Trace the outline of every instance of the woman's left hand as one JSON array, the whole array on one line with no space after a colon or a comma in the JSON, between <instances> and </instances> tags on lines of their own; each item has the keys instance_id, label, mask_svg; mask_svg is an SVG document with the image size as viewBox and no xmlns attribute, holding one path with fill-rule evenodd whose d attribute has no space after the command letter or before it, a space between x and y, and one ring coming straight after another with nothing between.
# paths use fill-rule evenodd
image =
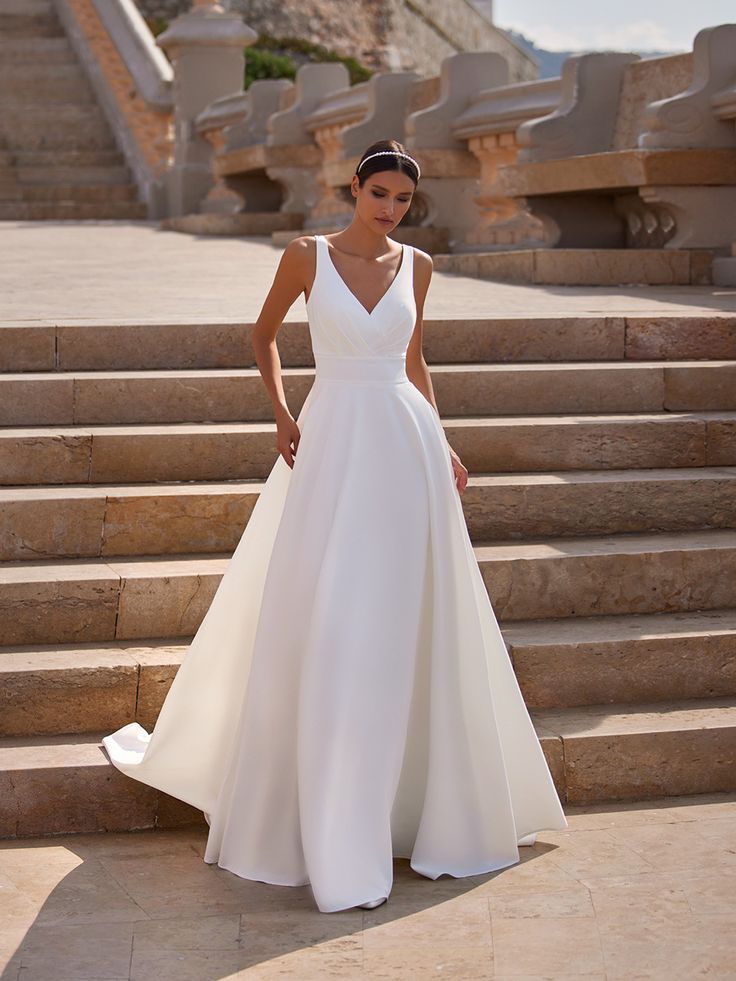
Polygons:
<instances>
[{"instance_id":1,"label":"woman's left hand","mask_svg":"<svg viewBox=\"0 0 736 981\"><path fill-rule=\"evenodd\" d=\"M450 457L455 477L455 481L458 492L462 495L466 487L468 479L468 470L463 464L459 457L452 447L449 447Z\"/></svg>"}]
</instances>

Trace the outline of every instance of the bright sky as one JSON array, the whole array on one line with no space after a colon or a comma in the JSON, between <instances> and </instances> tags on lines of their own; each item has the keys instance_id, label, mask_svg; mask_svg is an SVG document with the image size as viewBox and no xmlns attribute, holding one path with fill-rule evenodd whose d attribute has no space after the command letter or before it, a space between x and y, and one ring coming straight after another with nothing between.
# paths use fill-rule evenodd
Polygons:
<instances>
[{"instance_id":1,"label":"bright sky","mask_svg":"<svg viewBox=\"0 0 736 981\"><path fill-rule=\"evenodd\" d=\"M736 0L617 0L612 4L587 0L494 0L494 21L499 27L521 32L540 47L549 50L572 50L589 49L680 51L691 50L693 37L703 27L736 22Z\"/></svg>"}]
</instances>

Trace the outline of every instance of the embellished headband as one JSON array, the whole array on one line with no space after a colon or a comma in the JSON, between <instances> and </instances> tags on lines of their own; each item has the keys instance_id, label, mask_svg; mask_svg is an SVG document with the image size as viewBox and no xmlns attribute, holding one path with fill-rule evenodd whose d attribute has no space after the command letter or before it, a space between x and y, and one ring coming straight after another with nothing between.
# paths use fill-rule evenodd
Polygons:
<instances>
[{"instance_id":1,"label":"embellished headband","mask_svg":"<svg viewBox=\"0 0 736 981\"><path fill-rule=\"evenodd\" d=\"M376 152L366 157L361 161L356 170L356 174L359 173L361 167L366 161L380 155L389 155L403 157L409 160L414 166L417 172L417 180L421 175L420 168L416 160L408 154L394 150L385 150Z\"/></svg>"}]
</instances>

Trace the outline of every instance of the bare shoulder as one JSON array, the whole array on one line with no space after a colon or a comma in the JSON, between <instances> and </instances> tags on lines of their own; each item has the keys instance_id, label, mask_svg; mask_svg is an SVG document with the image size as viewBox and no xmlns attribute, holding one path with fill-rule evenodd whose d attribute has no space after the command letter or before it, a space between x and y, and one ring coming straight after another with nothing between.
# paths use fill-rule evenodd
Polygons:
<instances>
[{"instance_id":1,"label":"bare shoulder","mask_svg":"<svg viewBox=\"0 0 736 981\"><path fill-rule=\"evenodd\" d=\"M415 272L420 274L420 278L430 279L433 269L433 261L431 255L424 251L416 247L412 247L414 255L414 264Z\"/></svg>"},{"instance_id":2,"label":"bare shoulder","mask_svg":"<svg viewBox=\"0 0 736 981\"><path fill-rule=\"evenodd\" d=\"M300 235L291 240L286 246L284 250L283 255L289 263L299 264L303 262L308 261L314 256L315 246L315 238L311 235Z\"/></svg>"},{"instance_id":3,"label":"bare shoulder","mask_svg":"<svg viewBox=\"0 0 736 981\"><path fill-rule=\"evenodd\" d=\"M284 249L279 264L280 275L282 279L291 284L300 292L311 282L316 267L316 251L314 235L300 235L291 240Z\"/></svg>"}]
</instances>

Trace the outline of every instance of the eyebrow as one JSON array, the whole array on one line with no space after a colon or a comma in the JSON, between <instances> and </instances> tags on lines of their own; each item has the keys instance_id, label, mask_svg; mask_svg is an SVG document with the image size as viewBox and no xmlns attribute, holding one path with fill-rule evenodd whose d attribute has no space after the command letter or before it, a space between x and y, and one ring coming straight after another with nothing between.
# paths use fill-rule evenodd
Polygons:
<instances>
[{"instance_id":1,"label":"eyebrow","mask_svg":"<svg viewBox=\"0 0 736 981\"><path fill-rule=\"evenodd\" d=\"M381 185L375 184L372 187L386 191L390 191L391 190ZM404 191L400 192L397 193L401 194L410 194L413 192L411 191Z\"/></svg>"}]
</instances>

